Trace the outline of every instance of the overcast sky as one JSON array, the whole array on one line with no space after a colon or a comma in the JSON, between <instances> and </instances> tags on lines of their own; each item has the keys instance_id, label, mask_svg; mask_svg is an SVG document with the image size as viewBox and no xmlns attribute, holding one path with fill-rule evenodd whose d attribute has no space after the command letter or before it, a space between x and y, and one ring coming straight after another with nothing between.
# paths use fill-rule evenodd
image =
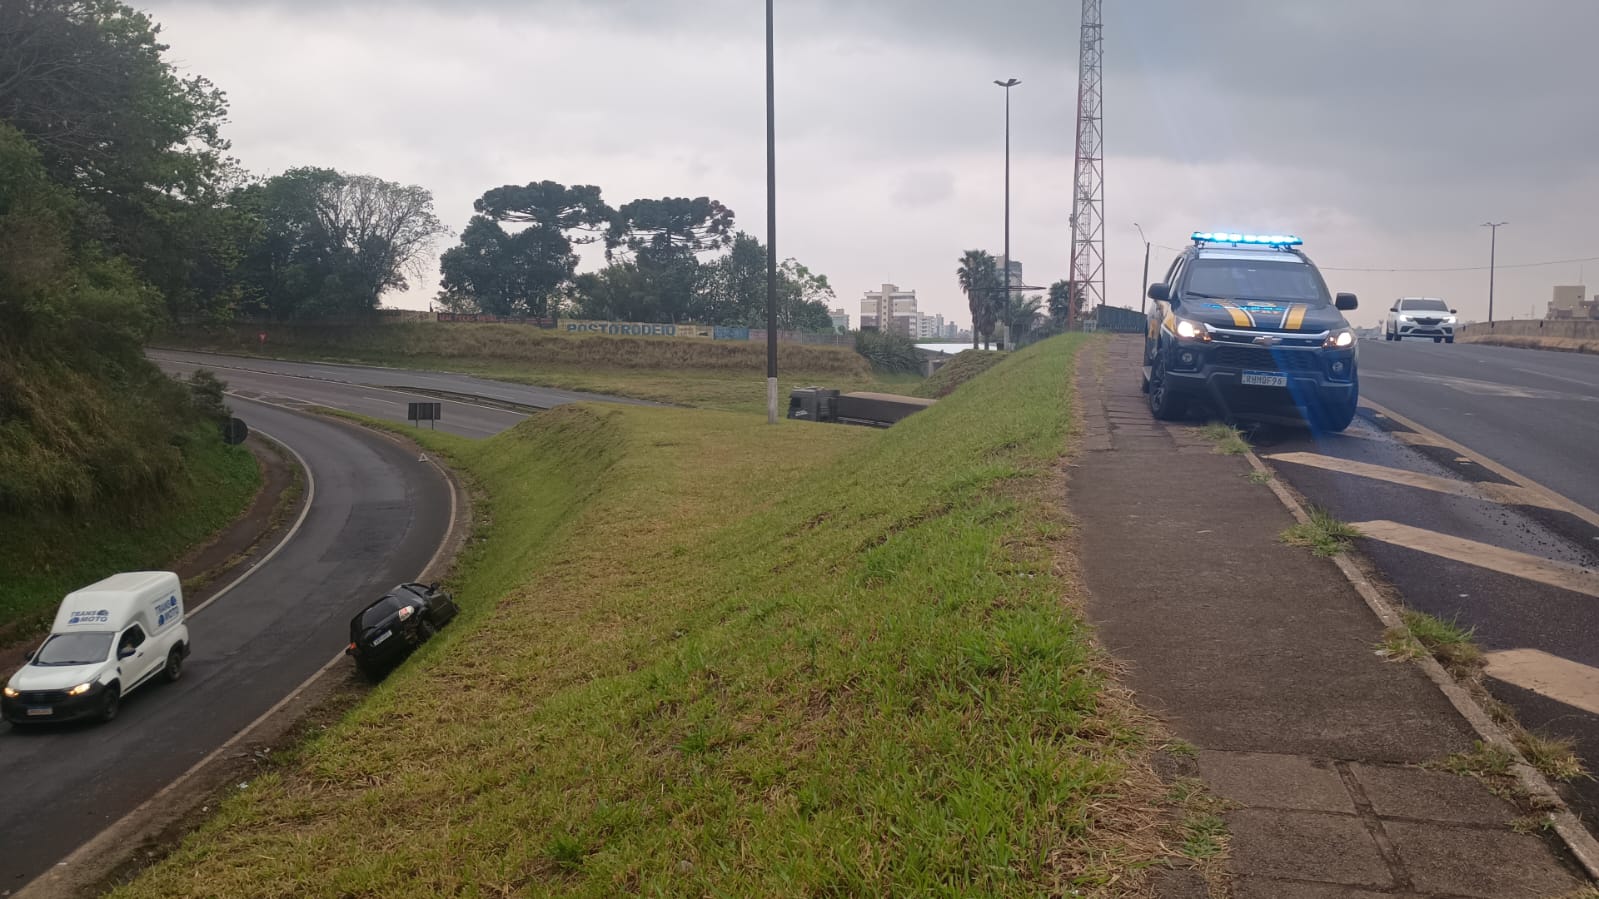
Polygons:
<instances>
[{"instance_id":1,"label":"overcast sky","mask_svg":"<svg viewBox=\"0 0 1599 899\"><path fill-rule=\"evenodd\" d=\"M1108 293L1112 304L1138 306L1143 248L1133 222L1155 243L1150 278L1157 281L1190 230L1228 229L1299 233L1334 288L1362 296L1356 324L1375 323L1395 295L1443 295L1471 319L1486 317L1488 272L1341 272L1333 269L1443 269L1487 266L1490 220L1511 222L1500 230L1496 317L1542 315L1553 285L1585 281L1599 294L1599 262L1512 269L1505 266L1599 255L1599 3L1592 0L1339 0L1107 0L1105 7L1105 108ZM258 174L313 164L423 185L434 192L440 216L458 233L485 188L546 179L599 185L612 206L639 197L712 195L734 209L741 227L765 239L763 3L751 0L149 0L175 60L229 93L234 154ZM1067 276L1077 80L1078 3L1060 0L777 0L779 251L828 276L855 321L861 293L886 281L917 290L922 310L969 322L953 273L964 248L1002 248L1003 91L991 82L1013 76L1012 250L1033 285ZM420 306L437 290L436 264L424 283L389 304Z\"/></svg>"}]
</instances>

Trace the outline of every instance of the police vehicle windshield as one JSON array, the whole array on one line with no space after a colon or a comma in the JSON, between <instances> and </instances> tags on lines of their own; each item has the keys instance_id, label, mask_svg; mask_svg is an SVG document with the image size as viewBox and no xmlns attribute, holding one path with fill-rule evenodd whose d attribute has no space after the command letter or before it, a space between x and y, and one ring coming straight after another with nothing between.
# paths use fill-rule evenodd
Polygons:
<instances>
[{"instance_id":1,"label":"police vehicle windshield","mask_svg":"<svg viewBox=\"0 0 1599 899\"><path fill-rule=\"evenodd\" d=\"M107 659L114 634L110 632L87 632L83 633L57 634L51 637L34 658L34 664L44 666L70 666L96 663Z\"/></svg>"},{"instance_id":2,"label":"police vehicle windshield","mask_svg":"<svg viewBox=\"0 0 1599 899\"><path fill-rule=\"evenodd\" d=\"M1192 263L1184 292L1234 300L1262 300L1296 302L1312 304L1329 304L1330 299L1326 286L1314 268L1302 262L1243 259L1208 258L1201 257Z\"/></svg>"}]
</instances>

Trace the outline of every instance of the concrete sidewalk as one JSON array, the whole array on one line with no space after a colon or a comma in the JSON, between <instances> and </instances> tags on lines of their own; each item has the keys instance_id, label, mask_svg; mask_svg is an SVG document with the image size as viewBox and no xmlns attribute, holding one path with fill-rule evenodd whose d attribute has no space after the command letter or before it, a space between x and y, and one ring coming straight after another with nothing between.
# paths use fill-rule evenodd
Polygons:
<instances>
[{"instance_id":1,"label":"concrete sidewalk","mask_svg":"<svg viewBox=\"0 0 1599 899\"><path fill-rule=\"evenodd\" d=\"M1197 776L1228 804L1230 890L1239 899L1361 899L1383 896L1505 898L1561 896L1588 883L1554 840L1513 831L1509 823L1524 814L1476 780L1418 767L1474 748L1477 735L1415 664L1388 662L1375 655L1383 627L1335 565L1278 539L1295 520L1268 487L1245 480L1251 468L1242 458L1221 455L1193 428L1155 422L1140 388L1141 337L1114 337L1084 352L1077 374L1085 437L1070 479L1070 509L1078 520L1081 564L1090 596L1089 612L1108 651L1128 665L1127 681L1142 705L1199 752L1167 757L1173 776ZM1165 897L1207 896L1199 874L1180 872L1162 882Z\"/></svg>"}]
</instances>

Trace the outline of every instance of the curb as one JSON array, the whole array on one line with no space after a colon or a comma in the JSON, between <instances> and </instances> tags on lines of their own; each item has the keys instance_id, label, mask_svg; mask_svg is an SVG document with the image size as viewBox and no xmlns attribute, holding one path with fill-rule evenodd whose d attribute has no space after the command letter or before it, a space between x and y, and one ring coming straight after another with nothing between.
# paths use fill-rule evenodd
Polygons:
<instances>
[{"instance_id":1,"label":"curb","mask_svg":"<svg viewBox=\"0 0 1599 899\"><path fill-rule=\"evenodd\" d=\"M1502 729L1461 685L1429 654L1416 662L1485 743L1507 753L1513 760L1512 770L1518 783L1547 815L1556 832L1591 880L1599 880L1599 842L1582 824L1540 771L1534 768ZM1406 628L1401 614L1344 553L1332 557L1332 561L1386 628ZM1252 468L1270 476L1267 485L1299 523L1309 523L1310 516L1299 498L1251 448L1244 454Z\"/></svg>"},{"instance_id":2,"label":"curb","mask_svg":"<svg viewBox=\"0 0 1599 899\"><path fill-rule=\"evenodd\" d=\"M277 725L279 736L288 732L308 709L290 709L300 697L317 688L345 657L341 651L276 703L157 792L83 843L51 868L10 895L18 899L63 899L83 895L84 887L101 885L145 846L145 840L188 813L208 798L218 784L201 787L204 795L184 797L180 788L205 776L220 774L220 763L269 724ZM464 491L456 472L428 456L425 460L441 473L450 491L449 529L418 576L419 581L440 577L468 538L472 516L470 498L462 502ZM294 455L310 485L299 521L268 555L204 604L208 605L244 579L291 540L310 511L315 482L301 455L279 439L269 438ZM404 445L408 442L395 435L333 417L317 415L324 421L337 421Z\"/></svg>"}]
</instances>

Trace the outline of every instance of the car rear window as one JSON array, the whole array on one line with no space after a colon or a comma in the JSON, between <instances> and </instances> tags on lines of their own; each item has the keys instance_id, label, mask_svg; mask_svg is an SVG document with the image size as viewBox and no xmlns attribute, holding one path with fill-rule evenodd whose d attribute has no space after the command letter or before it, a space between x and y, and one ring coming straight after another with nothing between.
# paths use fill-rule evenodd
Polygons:
<instances>
[{"instance_id":1,"label":"car rear window","mask_svg":"<svg viewBox=\"0 0 1599 899\"><path fill-rule=\"evenodd\" d=\"M1449 307L1445 302L1439 299L1432 299L1422 298L1420 299L1406 299L1401 301L1401 309L1409 311L1434 311L1447 312Z\"/></svg>"},{"instance_id":2,"label":"car rear window","mask_svg":"<svg viewBox=\"0 0 1599 899\"><path fill-rule=\"evenodd\" d=\"M383 598L363 612L359 626L364 630L378 625L409 603L390 595Z\"/></svg>"},{"instance_id":3,"label":"car rear window","mask_svg":"<svg viewBox=\"0 0 1599 899\"><path fill-rule=\"evenodd\" d=\"M1222 298L1242 300L1249 299L1327 304L1329 299L1325 284L1312 266L1299 262L1274 262L1267 260L1215 259L1199 258L1191 266L1185 290Z\"/></svg>"}]
</instances>

